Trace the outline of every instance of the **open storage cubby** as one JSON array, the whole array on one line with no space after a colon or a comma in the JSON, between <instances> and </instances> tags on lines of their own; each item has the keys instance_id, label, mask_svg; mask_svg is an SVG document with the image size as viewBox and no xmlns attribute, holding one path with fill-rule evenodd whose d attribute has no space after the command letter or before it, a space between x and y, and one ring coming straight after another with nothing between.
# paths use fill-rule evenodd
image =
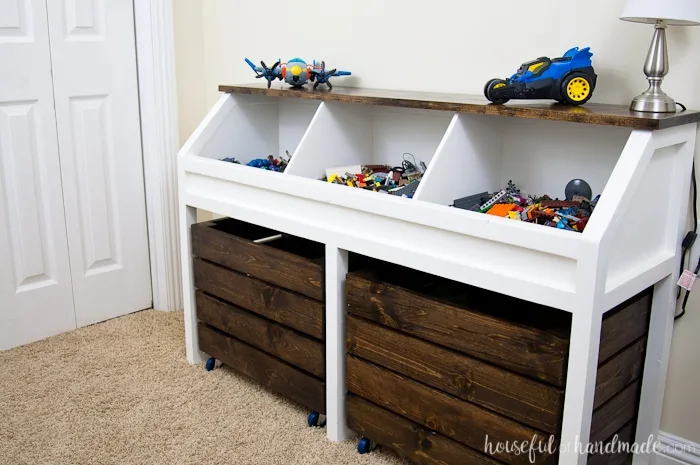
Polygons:
<instances>
[{"instance_id":1,"label":"open storage cubby","mask_svg":"<svg viewBox=\"0 0 700 465\"><path fill-rule=\"evenodd\" d=\"M205 143L193 148L193 155L210 159L221 160L225 158L234 158L244 165L252 159L265 158L269 155L276 157L286 156L286 150L293 156L300 141L320 104L312 101L285 99L271 97L227 94L220 99L208 117L211 121L207 126L208 133Z\"/></svg>"},{"instance_id":2,"label":"open storage cubby","mask_svg":"<svg viewBox=\"0 0 700 465\"><path fill-rule=\"evenodd\" d=\"M347 411L350 427L370 440L391 448L419 463L489 463L488 456L509 464L557 463L557 453L541 452L534 457L503 452L487 453L483 447L487 437L493 442L549 444L551 435L554 446L559 445L567 386L566 372L571 326L571 313L516 299L408 268L351 254L346 287L348 312L347 331ZM651 305L651 290L645 290L607 313L602 321L594 406L591 424L591 441L605 443L613 440L632 441L636 424ZM589 464L619 464L629 459L630 454L618 454L613 457L599 453L591 455ZM410 430L423 432L419 435L409 434Z\"/></svg>"},{"instance_id":3,"label":"open storage cubby","mask_svg":"<svg viewBox=\"0 0 700 465\"><path fill-rule=\"evenodd\" d=\"M452 113L443 111L411 109L361 105L330 102L322 104L298 149L298 155L288 168L288 173L314 179L323 178L326 168L354 165L379 165L400 166L406 152L408 161L414 162L419 170L421 160L428 166L449 124Z\"/></svg>"},{"instance_id":4,"label":"open storage cubby","mask_svg":"<svg viewBox=\"0 0 700 465\"><path fill-rule=\"evenodd\" d=\"M419 200L450 206L456 199L483 192L496 192L505 187L510 179L524 192L530 195L540 196L546 194L553 198L565 199L564 189L568 181L577 178L583 179L590 184L594 196L602 193L632 131L627 128L604 126L588 127L553 121L525 120L495 116L489 117L467 114L456 114L424 179L418 196Z\"/></svg>"},{"instance_id":5,"label":"open storage cubby","mask_svg":"<svg viewBox=\"0 0 700 465\"><path fill-rule=\"evenodd\" d=\"M564 447L544 462L564 465L619 464L630 459L626 454L587 457L577 452L591 440L607 441L618 431L621 440L643 442L658 431L672 331L681 242L685 236L691 173L699 112L691 110L670 114L635 114L626 107L591 103L578 107L539 102L489 103L481 96L335 87L331 92L274 85L270 90L264 85L220 86L225 93L182 148L178 159L183 258L197 250L196 208L234 219L232 225L205 229L221 240L209 256L183 261L185 329L188 360L193 364L218 347L230 354L244 347L246 356L228 362L258 368L257 373L272 385L294 372L311 382L285 382L302 403L323 399L331 441L350 439L352 429L423 464L439 456L444 463L521 463L523 456L489 458L483 452L483 432L502 438L520 438L533 431L555 437ZM509 179L529 194L563 198L565 185L573 178L584 178L601 197L582 234L449 207L457 198L503 188ZM427 164L426 172L412 200L319 182L326 168L349 164L400 163L404 151ZM295 361L286 354L238 337L210 323L198 324L201 295L207 304L226 303L238 318L254 316L312 343L315 356ZM243 161L283 150L296 145L293 159L283 175L214 160L237 155ZM263 365L242 362L259 351L290 371L271 377ZM254 243L258 236L282 231L293 236L274 245ZM265 297L275 295L295 314L269 310ZM364 269L349 255L370 257L384 264ZM211 334L235 339L240 344L212 346ZM216 263L229 250L238 250L229 261ZM259 254L269 258L267 268L256 265ZM649 456L640 455L633 465L648 465ZM326 356L322 378L319 350Z\"/></svg>"}]
</instances>

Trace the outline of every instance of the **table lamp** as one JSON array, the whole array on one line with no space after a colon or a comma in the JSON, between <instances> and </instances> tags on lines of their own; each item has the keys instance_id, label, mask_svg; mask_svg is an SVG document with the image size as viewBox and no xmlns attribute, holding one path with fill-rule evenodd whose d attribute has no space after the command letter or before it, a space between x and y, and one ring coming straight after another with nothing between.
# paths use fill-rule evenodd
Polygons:
<instances>
[{"instance_id":1,"label":"table lamp","mask_svg":"<svg viewBox=\"0 0 700 465\"><path fill-rule=\"evenodd\" d=\"M632 111L661 113L669 113L676 112L676 105L674 100L661 90L661 83L669 69L665 29L669 25L678 25L683 26L700 24L700 0L626 0L620 19L627 21L655 24L655 32L644 65L644 72L649 82L649 88L643 93L633 99L630 107Z\"/></svg>"}]
</instances>

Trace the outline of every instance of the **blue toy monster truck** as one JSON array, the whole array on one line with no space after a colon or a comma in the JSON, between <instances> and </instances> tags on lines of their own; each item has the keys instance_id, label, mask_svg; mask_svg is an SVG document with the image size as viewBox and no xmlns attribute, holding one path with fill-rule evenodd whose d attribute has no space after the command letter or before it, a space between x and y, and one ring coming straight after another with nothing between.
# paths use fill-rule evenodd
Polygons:
<instances>
[{"instance_id":1,"label":"blue toy monster truck","mask_svg":"<svg viewBox=\"0 0 700 465\"><path fill-rule=\"evenodd\" d=\"M591 60L592 54L587 46L581 50L576 47L569 50L561 57L552 59L543 57L522 64L516 73L507 79L493 79L488 81L484 89L485 97L492 102L498 104L503 104L512 99L553 99L563 103L574 105L581 105L588 101L592 95L595 88L597 76L594 71Z\"/></svg>"}]
</instances>

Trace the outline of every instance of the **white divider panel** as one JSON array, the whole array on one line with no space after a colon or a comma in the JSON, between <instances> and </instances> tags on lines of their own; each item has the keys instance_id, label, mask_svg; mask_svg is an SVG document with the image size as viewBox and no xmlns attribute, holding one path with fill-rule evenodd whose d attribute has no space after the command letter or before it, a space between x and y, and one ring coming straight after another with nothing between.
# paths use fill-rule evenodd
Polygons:
<instances>
[{"instance_id":1,"label":"white divider panel","mask_svg":"<svg viewBox=\"0 0 700 465\"><path fill-rule=\"evenodd\" d=\"M356 164L362 164L366 154L371 153L372 147L372 107L360 105L345 105L333 103L323 102L314 116L294 155L292 161L284 173L313 178L319 178L324 176L325 168L336 166Z\"/></svg>"},{"instance_id":2,"label":"white divider panel","mask_svg":"<svg viewBox=\"0 0 700 465\"><path fill-rule=\"evenodd\" d=\"M206 158L221 159L232 156L244 164L253 159L266 157L271 154L276 157L288 150L293 153L320 103L291 99L282 99L273 97L229 94L222 98L212 111L216 111L212 122L217 124L201 149L195 154Z\"/></svg>"},{"instance_id":3,"label":"white divider panel","mask_svg":"<svg viewBox=\"0 0 700 465\"><path fill-rule=\"evenodd\" d=\"M450 112L390 107L375 106L373 114L373 151L370 163L385 164L400 167L404 153L411 153L415 158L415 162L420 170L419 162L423 161L429 166L454 114ZM413 162L413 158L407 155L407 160Z\"/></svg>"},{"instance_id":4,"label":"white divider panel","mask_svg":"<svg viewBox=\"0 0 700 465\"><path fill-rule=\"evenodd\" d=\"M279 127L279 150L275 153L279 155L284 155L287 150L293 155L307 130L311 121L318 110L321 103L315 100L311 100L287 98L280 98L278 107Z\"/></svg>"},{"instance_id":5,"label":"white divider panel","mask_svg":"<svg viewBox=\"0 0 700 465\"><path fill-rule=\"evenodd\" d=\"M416 165L423 161L428 165L449 124L452 113L439 111L377 107L328 102L324 102L319 108L300 144L292 162L285 173L312 178L319 178L324 176L326 168L351 165L378 164L401 165L404 153L414 154ZM408 160L413 162L413 157L407 156Z\"/></svg>"},{"instance_id":6,"label":"white divider panel","mask_svg":"<svg viewBox=\"0 0 700 465\"><path fill-rule=\"evenodd\" d=\"M502 118L468 114L455 114L452 119L431 163L416 192L415 199L449 206L457 198L486 191L492 192L499 188L501 176L501 163L502 139L500 135L503 122Z\"/></svg>"}]
</instances>

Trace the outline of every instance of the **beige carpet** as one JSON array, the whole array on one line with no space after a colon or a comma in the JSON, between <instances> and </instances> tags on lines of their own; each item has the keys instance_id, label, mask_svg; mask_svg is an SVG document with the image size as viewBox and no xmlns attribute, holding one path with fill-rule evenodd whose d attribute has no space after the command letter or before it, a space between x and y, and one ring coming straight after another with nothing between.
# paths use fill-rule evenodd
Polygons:
<instances>
[{"instance_id":1,"label":"beige carpet","mask_svg":"<svg viewBox=\"0 0 700 465\"><path fill-rule=\"evenodd\" d=\"M398 464L405 463L386 451L378 450L363 456L357 454L355 440L337 444L326 440L326 430L305 426L307 410L266 391L260 386L224 368L207 373L202 366L189 366L185 358L182 314L145 311L0 353L0 464L228 464Z\"/></svg>"}]
</instances>

